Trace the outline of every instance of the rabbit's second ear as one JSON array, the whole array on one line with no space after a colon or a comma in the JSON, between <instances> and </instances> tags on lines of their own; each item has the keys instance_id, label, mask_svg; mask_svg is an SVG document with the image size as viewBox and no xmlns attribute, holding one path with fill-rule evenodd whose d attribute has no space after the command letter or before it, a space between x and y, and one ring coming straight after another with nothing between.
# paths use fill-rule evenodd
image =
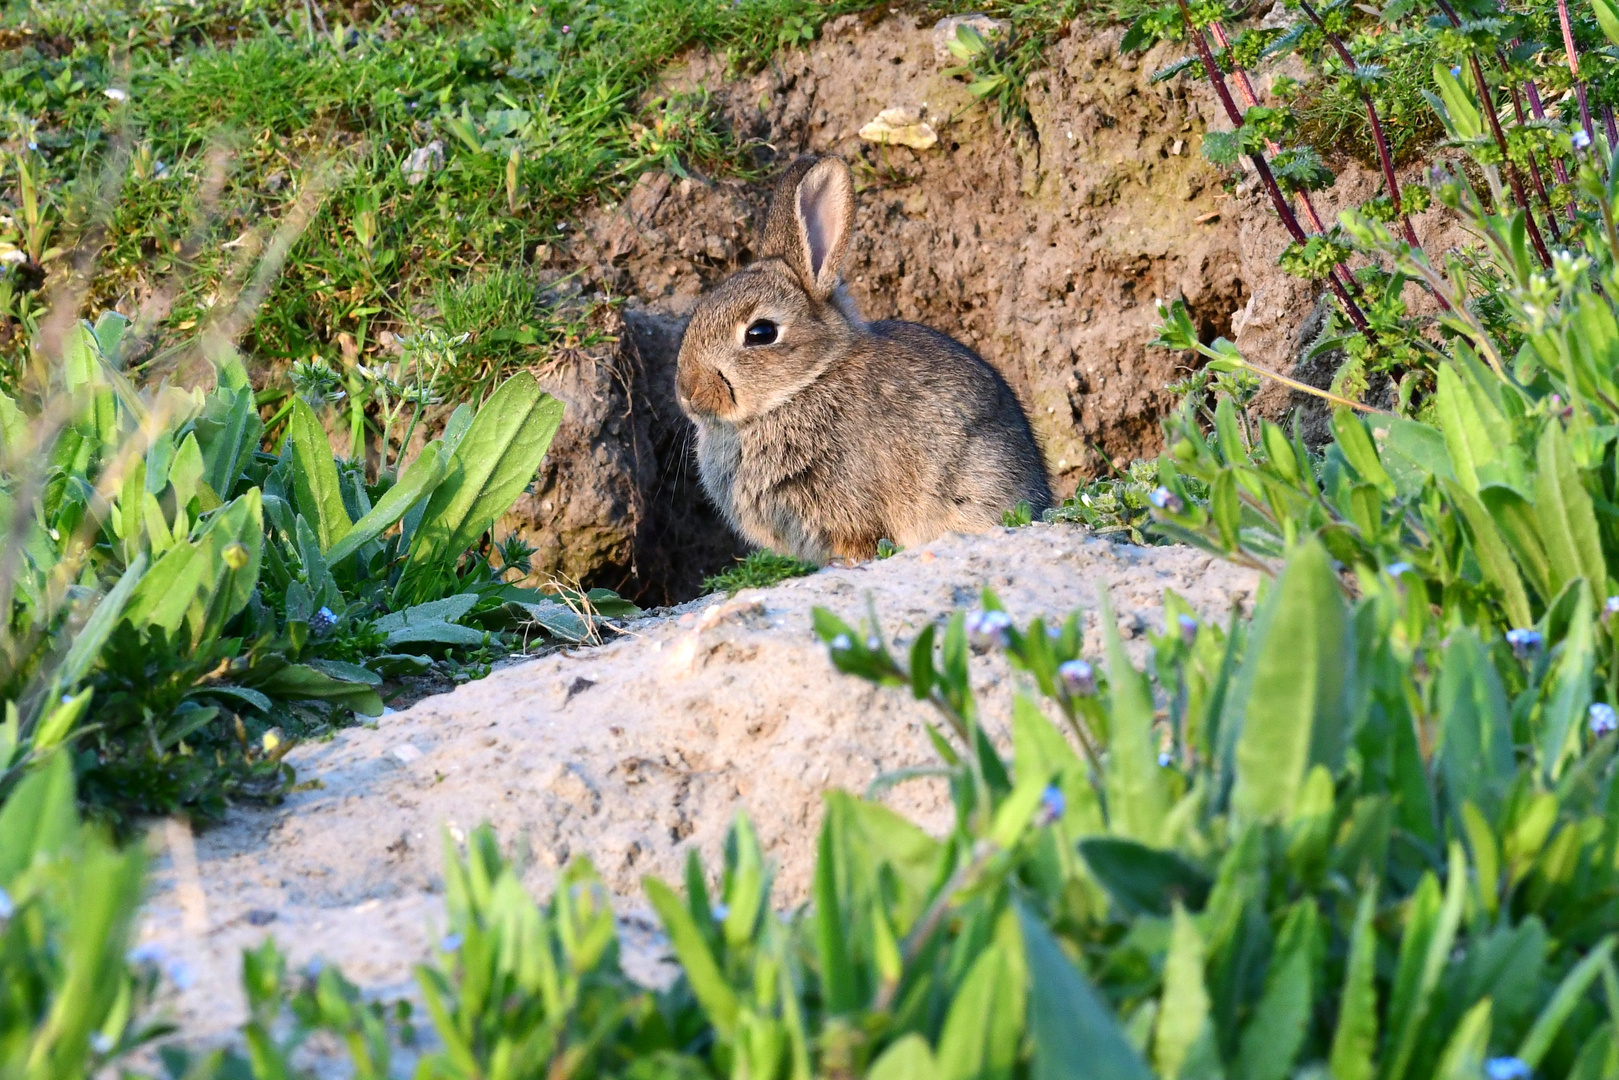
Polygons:
<instances>
[{"instance_id":1,"label":"rabbit's second ear","mask_svg":"<svg viewBox=\"0 0 1619 1080\"><path fill-rule=\"evenodd\" d=\"M846 164L838 158L823 158L807 171L799 182L792 203L796 220L796 244L783 253L798 275L807 291L821 301L830 297L836 287L852 231L854 214L852 177Z\"/></svg>"}]
</instances>

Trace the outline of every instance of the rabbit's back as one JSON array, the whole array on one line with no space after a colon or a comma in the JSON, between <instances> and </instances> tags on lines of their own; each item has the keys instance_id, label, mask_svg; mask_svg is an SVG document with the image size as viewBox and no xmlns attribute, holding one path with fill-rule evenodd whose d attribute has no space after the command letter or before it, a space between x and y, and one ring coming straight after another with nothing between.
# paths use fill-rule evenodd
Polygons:
<instances>
[{"instance_id":1,"label":"rabbit's back","mask_svg":"<svg viewBox=\"0 0 1619 1080\"><path fill-rule=\"evenodd\" d=\"M945 531L978 531L999 524L1002 512L1025 500L1038 511L1051 503L1045 471L1030 425L1010 386L993 368L964 345L927 327L898 320L867 324L823 376L779 408L736 429L735 438L714 440L704 463L705 477L723 472L731 478L728 514L749 538L823 562L828 556L869 557L882 537L904 546L925 543Z\"/></svg>"}]
</instances>

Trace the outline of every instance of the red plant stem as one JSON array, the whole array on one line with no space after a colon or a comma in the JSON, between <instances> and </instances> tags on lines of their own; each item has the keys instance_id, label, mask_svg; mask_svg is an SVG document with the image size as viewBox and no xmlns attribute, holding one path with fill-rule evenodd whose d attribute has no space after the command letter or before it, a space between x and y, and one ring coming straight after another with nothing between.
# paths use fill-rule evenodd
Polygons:
<instances>
[{"instance_id":1,"label":"red plant stem","mask_svg":"<svg viewBox=\"0 0 1619 1080\"><path fill-rule=\"evenodd\" d=\"M1389 146L1373 101L1368 92L1357 83L1357 90L1366 110L1385 181L1395 213L1400 219L1408 243L1418 251L1421 247L1408 216L1404 213ZM1339 35L1327 29L1321 17L1307 0L1300 0L1301 9L1325 36L1352 77L1357 67L1356 61Z\"/></svg>"},{"instance_id":2,"label":"red plant stem","mask_svg":"<svg viewBox=\"0 0 1619 1080\"><path fill-rule=\"evenodd\" d=\"M1619 143L1619 129L1616 129L1615 115L1611 106L1604 105L1603 110L1605 125L1609 141L1610 153Z\"/></svg>"},{"instance_id":3,"label":"red plant stem","mask_svg":"<svg viewBox=\"0 0 1619 1080\"><path fill-rule=\"evenodd\" d=\"M1509 156L1507 143L1497 115L1489 85L1476 52L1470 52L1468 59L1493 137L1501 154L1514 200L1525 215L1526 228L1532 245L1544 266L1550 267L1551 260L1525 191L1521 175ZM1452 25L1459 28L1461 21L1448 0L1437 0L1439 6ZM1566 13L1566 0L1558 0L1560 6Z\"/></svg>"},{"instance_id":4,"label":"red plant stem","mask_svg":"<svg viewBox=\"0 0 1619 1080\"><path fill-rule=\"evenodd\" d=\"M1178 0L1184 24L1194 43L1215 92L1234 127L1240 129L1243 119L1225 83L1223 74L1216 63L1206 37L1194 23L1187 0ZM1250 158L1278 213L1293 239L1299 243L1307 242L1307 237L1275 180L1263 155L1256 152ZM1364 315L1335 276L1329 274L1328 283L1358 331L1365 333L1370 329Z\"/></svg>"},{"instance_id":5,"label":"red plant stem","mask_svg":"<svg viewBox=\"0 0 1619 1080\"><path fill-rule=\"evenodd\" d=\"M1528 158L1532 185L1544 206L1547 217L1546 223L1554 242L1561 244L1562 239L1553 208L1543 181L1535 155L1531 152ZM1526 124L1520 90L1515 84L1509 84L1517 124L1522 127ZM1504 54L1497 53L1504 67L1508 70Z\"/></svg>"},{"instance_id":6,"label":"red plant stem","mask_svg":"<svg viewBox=\"0 0 1619 1080\"><path fill-rule=\"evenodd\" d=\"M1259 104L1257 95L1245 69L1238 65L1231 58L1231 73L1246 107L1252 108ZM1296 193L1304 216L1311 229L1318 234L1325 235L1326 230L1307 191L1301 188ZM1359 286L1346 266L1340 262L1333 270L1347 289L1358 297L1360 291ZM1230 45L1222 24L1218 20L1210 24L1210 29L1218 46L1225 51L1230 60ZM1266 138L1267 152L1274 156L1281 151L1274 141Z\"/></svg>"},{"instance_id":7,"label":"red plant stem","mask_svg":"<svg viewBox=\"0 0 1619 1080\"><path fill-rule=\"evenodd\" d=\"M1563 41L1567 60L1574 82L1581 115L1582 124L1587 137L1594 142L1595 134L1586 94L1586 88L1580 77L1578 55L1572 36L1571 22L1567 0L1558 0L1557 4ZM1451 15L1453 23L1456 19Z\"/></svg>"},{"instance_id":8,"label":"red plant stem","mask_svg":"<svg viewBox=\"0 0 1619 1080\"><path fill-rule=\"evenodd\" d=\"M1530 80L1525 86L1532 114L1538 120L1545 120L1545 113L1535 81ZM1561 160L1554 158L1552 162L1553 170L1558 182L1565 187L1569 186L1570 182L1565 165ZM1566 208L1568 219L1572 222L1576 220L1576 212L1574 203L1571 199Z\"/></svg>"}]
</instances>

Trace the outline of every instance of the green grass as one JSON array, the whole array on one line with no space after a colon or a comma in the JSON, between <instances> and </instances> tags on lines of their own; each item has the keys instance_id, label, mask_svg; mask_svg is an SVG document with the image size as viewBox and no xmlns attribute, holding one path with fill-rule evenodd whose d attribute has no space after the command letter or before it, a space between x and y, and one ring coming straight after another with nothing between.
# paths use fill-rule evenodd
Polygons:
<instances>
[{"instance_id":1,"label":"green grass","mask_svg":"<svg viewBox=\"0 0 1619 1080\"><path fill-rule=\"evenodd\" d=\"M705 97L654 98L649 94L659 70L684 48L704 44L740 70L762 64L783 34L794 38L866 0L816 4L801 0L629 0L421 4L409 19L387 12L348 25L335 5L314 23L303 5L237 0L148 4L85 2L9 4L0 19L0 109L10 116L14 151L1 184L16 206L16 161L26 159L45 174L44 222L55 225L55 244L71 243L99 213L107 225L85 309L123 306L131 315L153 289L174 291L145 363L154 373L232 288L232 268L264 240L253 230L286 214L324 184L318 211L241 345L261 366L276 369L297 358L375 355L381 330L403 332L424 318L467 323L475 337L464 382L443 389L468 397L551 336L523 332L536 318L524 269L540 248L567 243L571 217L589 199L614 196L647 167L720 174L759 169L765 150L737 143ZM435 139L443 145L444 167L419 184L407 183L400 163ZM94 194L104 166L114 151L130 155L116 200ZM0 239L24 248L23 229L13 226ZM127 103L107 96L108 88L127 91Z\"/></svg>"},{"instance_id":2,"label":"green grass","mask_svg":"<svg viewBox=\"0 0 1619 1080\"><path fill-rule=\"evenodd\" d=\"M725 592L732 596L743 589L767 587L787 579L812 574L819 569L816 565L760 548L737 561L735 566L705 580L703 584L704 593Z\"/></svg>"}]
</instances>

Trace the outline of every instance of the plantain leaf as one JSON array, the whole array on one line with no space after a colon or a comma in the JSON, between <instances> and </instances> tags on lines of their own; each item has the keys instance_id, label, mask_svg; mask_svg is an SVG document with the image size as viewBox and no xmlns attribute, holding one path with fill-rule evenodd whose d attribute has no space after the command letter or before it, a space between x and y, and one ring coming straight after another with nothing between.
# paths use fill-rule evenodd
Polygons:
<instances>
[{"instance_id":1,"label":"plantain leaf","mask_svg":"<svg viewBox=\"0 0 1619 1080\"><path fill-rule=\"evenodd\" d=\"M1501 591L1503 607L1512 626L1525 627L1532 625L1534 621L1524 584L1509 548L1492 518L1481 502L1454 481L1440 481L1446 494L1461 513L1471 540L1473 551L1486 580Z\"/></svg>"},{"instance_id":2,"label":"plantain leaf","mask_svg":"<svg viewBox=\"0 0 1619 1080\"><path fill-rule=\"evenodd\" d=\"M287 439L292 448L292 473L294 501L298 512L312 524L322 552L327 551L347 534L352 525L343 502L335 460L327 435L313 411L301 398L293 397L288 421Z\"/></svg>"},{"instance_id":3,"label":"plantain leaf","mask_svg":"<svg viewBox=\"0 0 1619 1080\"><path fill-rule=\"evenodd\" d=\"M1153 1057L1159 1075L1173 1080L1188 1071L1184 1067L1192 1056L1205 1057L1215 1052L1210 1013L1211 1005L1205 981L1207 948L1195 922L1178 903L1173 906L1170 943L1164 966L1164 988L1160 999L1153 1045Z\"/></svg>"},{"instance_id":4,"label":"plantain leaf","mask_svg":"<svg viewBox=\"0 0 1619 1080\"><path fill-rule=\"evenodd\" d=\"M1019 972L1004 948L993 944L979 953L951 1004L938 1042L938 1070L941 1080L1009 1080L1013 1073L1023 1032L1026 991Z\"/></svg>"},{"instance_id":5,"label":"plantain leaf","mask_svg":"<svg viewBox=\"0 0 1619 1080\"><path fill-rule=\"evenodd\" d=\"M1491 1025L1492 1001L1487 997L1470 1008L1456 1027L1447 1043L1433 1080L1473 1080L1485 1074L1485 1061L1488 1053Z\"/></svg>"},{"instance_id":6,"label":"plantain leaf","mask_svg":"<svg viewBox=\"0 0 1619 1080\"><path fill-rule=\"evenodd\" d=\"M648 898L663 924L692 991L722 1039L730 1040L735 1034L740 1005L735 992L725 980L706 941L689 912L670 888L661 881L649 877L642 881Z\"/></svg>"},{"instance_id":7,"label":"plantain leaf","mask_svg":"<svg viewBox=\"0 0 1619 1080\"><path fill-rule=\"evenodd\" d=\"M1555 593L1576 578L1584 578L1594 590L1606 590L1607 574L1591 497L1584 487L1559 423L1547 424L1537 449L1537 466L1534 479L1534 508L1549 565L1551 591Z\"/></svg>"},{"instance_id":8,"label":"plantain leaf","mask_svg":"<svg viewBox=\"0 0 1619 1080\"><path fill-rule=\"evenodd\" d=\"M1564 1025L1594 981L1610 961L1615 945L1615 937L1610 934L1584 956L1564 977L1518 1048L1516 1056L1532 1070L1537 1068Z\"/></svg>"},{"instance_id":9,"label":"plantain leaf","mask_svg":"<svg viewBox=\"0 0 1619 1080\"><path fill-rule=\"evenodd\" d=\"M1580 727L1592 698L1595 657L1593 621L1593 603L1587 581L1577 583L1578 595L1561 648L1561 654L1541 716L1540 749L1543 768L1548 779L1557 781L1569 759L1579 752Z\"/></svg>"},{"instance_id":10,"label":"plantain leaf","mask_svg":"<svg viewBox=\"0 0 1619 1080\"><path fill-rule=\"evenodd\" d=\"M1157 745L1153 727L1153 705L1143 676L1136 670L1125 653L1108 593L1104 589L1100 596L1100 619L1106 644L1111 705L1109 741L1105 780L1110 829L1116 834L1148 844L1158 842L1168 811L1168 795L1157 759Z\"/></svg>"},{"instance_id":11,"label":"plantain leaf","mask_svg":"<svg viewBox=\"0 0 1619 1080\"><path fill-rule=\"evenodd\" d=\"M436 441L429 444L371 510L354 523L350 531L327 552L327 563L334 567L365 544L378 538L424 498L429 496L443 480L448 470L448 460L441 443Z\"/></svg>"},{"instance_id":12,"label":"plantain leaf","mask_svg":"<svg viewBox=\"0 0 1619 1080\"><path fill-rule=\"evenodd\" d=\"M1257 620L1251 641L1245 713L1236 743L1233 809L1247 821L1289 820L1309 766L1315 762L1333 768L1341 756L1348 725L1345 690L1353 650L1347 612L1325 548L1312 539L1293 552L1269 601L1268 619Z\"/></svg>"},{"instance_id":13,"label":"plantain leaf","mask_svg":"<svg viewBox=\"0 0 1619 1080\"><path fill-rule=\"evenodd\" d=\"M1014 900L1021 928L1029 974L1029 1032L1033 1048L1032 1080L1154 1080L1153 1075L1126 1038L1108 1004L1073 965L1042 922L1021 903Z\"/></svg>"},{"instance_id":14,"label":"plantain leaf","mask_svg":"<svg viewBox=\"0 0 1619 1080\"><path fill-rule=\"evenodd\" d=\"M1437 707L1439 720L1438 748L1439 770L1445 781L1445 790L1456 813L1469 801L1494 813L1517 772L1510 714L1502 682L1475 631L1464 627L1452 632L1439 667Z\"/></svg>"},{"instance_id":15,"label":"plantain leaf","mask_svg":"<svg viewBox=\"0 0 1619 1080\"><path fill-rule=\"evenodd\" d=\"M1288 1075L1307 1035L1313 1002L1313 972L1319 917L1314 901L1308 898L1295 903L1285 920L1265 981L1264 990L1242 1035L1234 1074L1244 1080L1281 1080Z\"/></svg>"},{"instance_id":16,"label":"plantain leaf","mask_svg":"<svg viewBox=\"0 0 1619 1080\"><path fill-rule=\"evenodd\" d=\"M1079 848L1092 872L1117 903L1130 915L1153 914L1162 916L1171 914L1171 904L1183 904L1194 910L1202 910L1213 885L1207 874L1175 853L1151 848L1132 840L1116 837L1090 837L1080 842Z\"/></svg>"},{"instance_id":17,"label":"plantain leaf","mask_svg":"<svg viewBox=\"0 0 1619 1080\"><path fill-rule=\"evenodd\" d=\"M541 391L535 377L524 371L508 380L486 401L451 452L446 478L433 489L420 522L412 534L406 570L410 572L452 563L509 510L534 477L559 426L564 408L560 402Z\"/></svg>"},{"instance_id":18,"label":"plantain leaf","mask_svg":"<svg viewBox=\"0 0 1619 1080\"><path fill-rule=\"evenodd\" d=\"M1345 969L1343 994L1329 1057L1329 1072L1335 1080L1372 1080L1378 1028L1375 979L1377 942L1373 920L1376 914L1377 884L1374 878L1362 891L1349 941L1349 954Z\"/></svg>"}]
</instances>

